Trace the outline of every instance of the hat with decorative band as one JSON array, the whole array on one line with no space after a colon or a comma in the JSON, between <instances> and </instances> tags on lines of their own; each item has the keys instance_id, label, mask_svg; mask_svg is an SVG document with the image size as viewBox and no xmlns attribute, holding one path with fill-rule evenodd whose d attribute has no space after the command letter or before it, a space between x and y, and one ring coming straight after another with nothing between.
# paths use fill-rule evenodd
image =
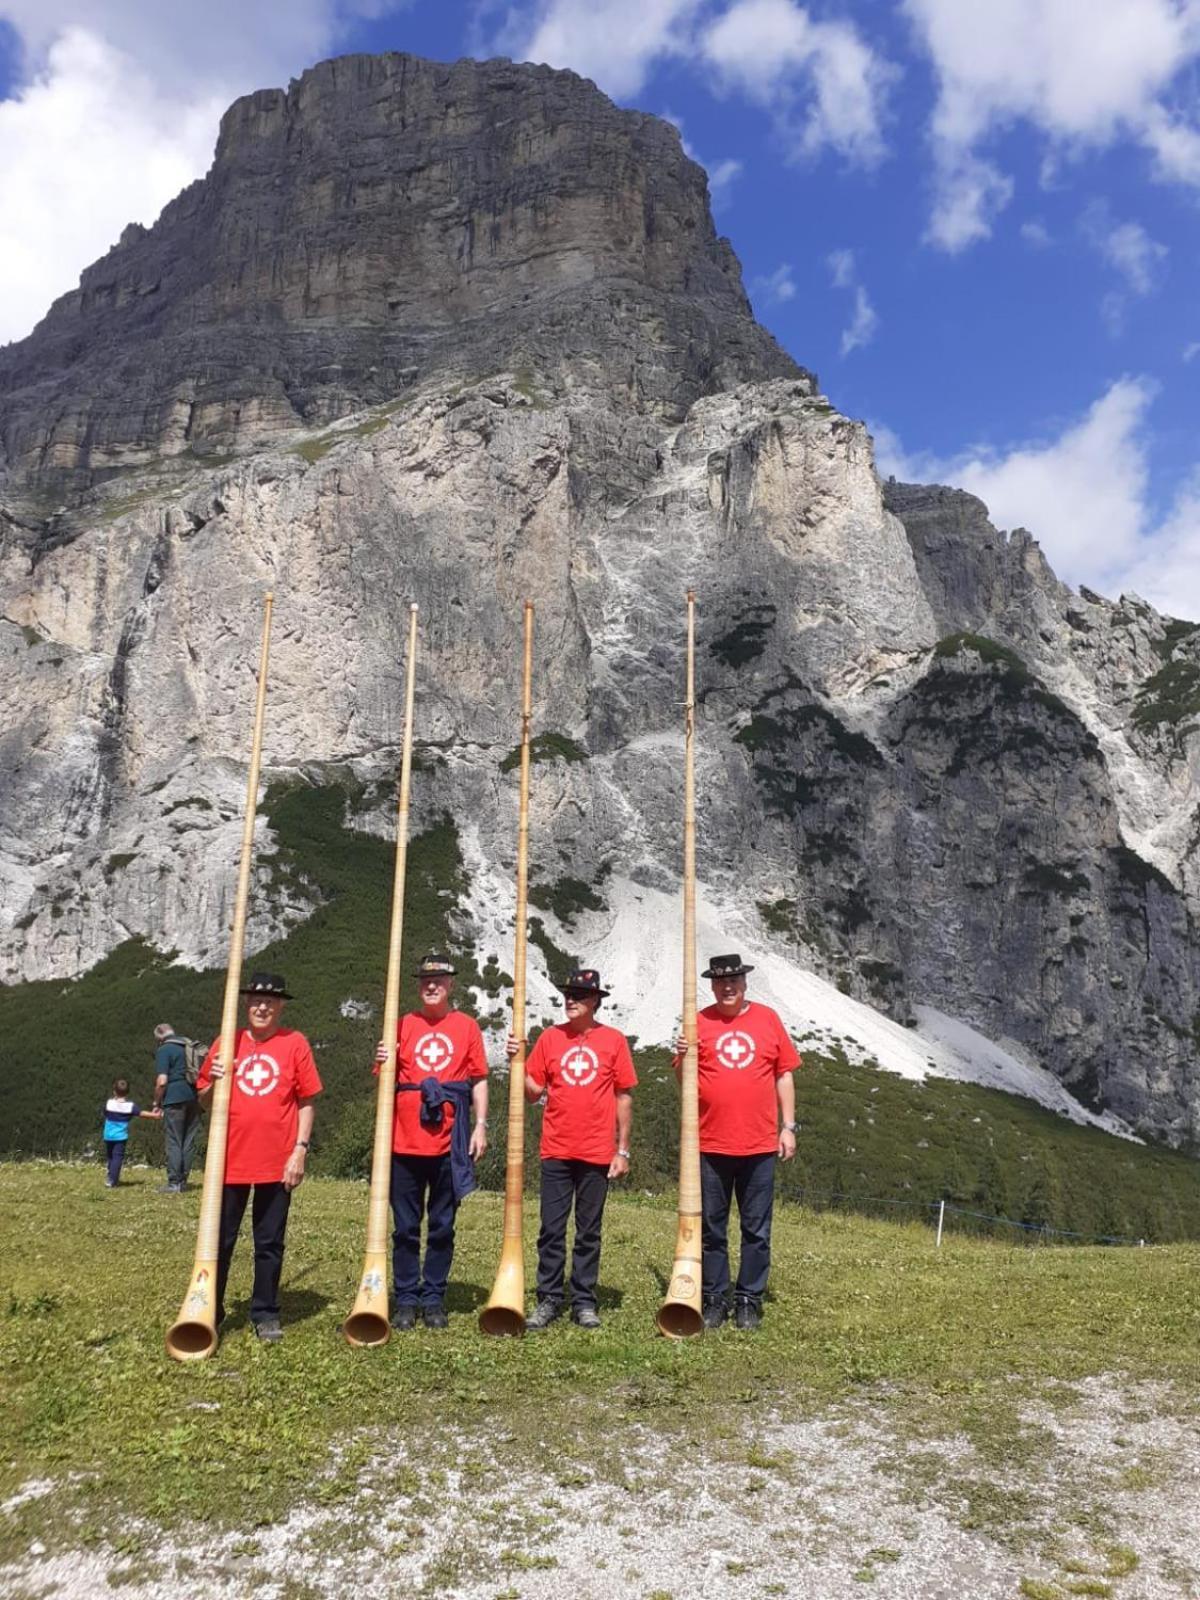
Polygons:
<instances>
[{"instance_id":1,"label":"hat with decorative band","mask_svg":"<svg viewBox=\"0 0 1200 1600\"><path fill-rule=\"evenodd\" d=\"M427 978L450 977L456 975L456 968L451 960L443 954L430 953L422 957L413 975L418 978Z\"/></svg>"},{"instance_id":2,"label":"hat with decorative band","mask_svg":"<svg viewBox=\"0 0 1200 1600\"><path fill-rule=\"evenodd\" d=\"M556 985L565 995L574 991L594 993L601 998L607 997L610 992L602 987L597 969L583 968L573 971L565 981Z\"/></svg>"},{"instance_id":3,"label":"hat with decorative band","mask_svg":"<svg viewBox=\"0 0 1200 1600\"><path fill-rule=\"evenodd\" d=\"M263 972L254 972L247 983L242 986L240 993L245 996L260 996L288 1000L294 997L286 990L285 978L281 975Z\"/></svg>"},{"instance_id":4,"label":"hat with decorative band","mask_svg":"<svg viewBox=\"0 0 1200 1600\"><path fill-rule=\"evenodd\" d=\"M736 978L754 970L754 966L745 964L738 953L733 953L709 958L709 967L700 975L706 979Z\"/></svg>"}]
</instances>

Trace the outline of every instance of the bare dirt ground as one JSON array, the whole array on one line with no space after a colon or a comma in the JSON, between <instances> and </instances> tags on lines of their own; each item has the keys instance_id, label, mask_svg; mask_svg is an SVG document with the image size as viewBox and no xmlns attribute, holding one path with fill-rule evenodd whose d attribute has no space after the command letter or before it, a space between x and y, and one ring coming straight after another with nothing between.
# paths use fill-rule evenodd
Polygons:
<instances>
[{"instance_id":1,"label":"bare dirt ground","mask_svg":"<svg viewBox=\"0 0 1200 1600\"><path fill-rule=\"evenodd\" d=\"M1079 1593L1131 1600L1200 1600L1200 1409L1195 1398L1164 1384L1130 1383L1111 1376L1021 1391L997 1408L995 1391L985 1397L994 1428L962 1431L962 1395L949 1407L879 1387L808 1418L754 1411L677 1438L624 1422L608 1432L591 1415L582 1434L569 1405L525 1434L488 1435L448 1428L435 1440L383 1435L355 1443L282 1522L245 1532L217 1535L202 1525L168 1534L138 1523L114 1546L65 1539L58 1551L37 1544L0 1572L0 1594L13 1600L88 1600L118 1593L127 1599L314 1600L357 1593L385 1597L448 1596L460 1600L694 1600L715 1595L786 1595L795 1600L849 1600L869 1589L890 1600L1052 1600Z\"/></svg>"}]
</instances>

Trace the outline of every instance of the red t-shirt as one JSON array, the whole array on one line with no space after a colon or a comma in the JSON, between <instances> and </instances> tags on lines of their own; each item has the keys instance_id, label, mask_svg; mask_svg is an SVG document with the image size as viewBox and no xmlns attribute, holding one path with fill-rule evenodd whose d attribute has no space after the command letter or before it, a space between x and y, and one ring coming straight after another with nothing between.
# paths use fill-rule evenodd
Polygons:
<instances>
[{"instance_id":1,"label":"red t-shirt","mask_svg":"<svg viewBox=\"0 0 1200 1600\"><path fill-rule=\"evenodd\" d=\"M397 1083L419 1083L430 1075L444 1082L481 1079L488 1075L482 1035L476 1020L453 1009L443 1018L430 1022L420 1012L410 1012L401 1017L398 1024ZM420 1123L421 1094L401 1091L396 1096L393 1130L393 1150L396 1154L430 1156L448 1154L457 1106L445 1103L441 1128L429 1129Z\"/></svg>"},{"instance_id":2,"label":"red t-shirt","mask_svg":"<svg viewBox=\"0 0 1200 1600\"><path fill-rule=\"evenodd\" d=\"M632 1089L638 1083L627 1040L617 1029L599 1024L581 1034L573 1034L565 1023L546 1028L536 1041L526 1063L527 1078L539 1089L548 1090L541 1144L541 1158L576 1160L608 1165L616 1153L616 1091Z\"/></svg>"},{"instance_id":3,"label":"red t-shirt","mask_svg":"<svg viewBox=\"0 0 1200 1600\"><path fill-rule=\"evenodd\" d=\"M259 1043L245 1027L237 1035L233 1076L230 1091L227 1153L224 1181L232 1185L280 1182L297 1139L298 1101L322 1093L322 1085L307 1039L297 1031L281 1028ZM219 1054L219 1037L207 1053L197 1084L197 1092L206 1090L212 1082L210 1069Z\"/></svg>"},{"instance_id":4,"label":"red t-shirt","mask_svg":"<svg viewBox=\"0 0 1200 1600\"><path fill-rule=\"evenodd\" d=\"M799 1066L801 1059L776 1012L763 1004L748 1002L741 1014L729 1020L724 1018L715 1004L698 1012L699 1119L701 1152L712 1154L753 1155L778 1149L778 1103L775 1080Z\"/></svg>"}]
</instances>

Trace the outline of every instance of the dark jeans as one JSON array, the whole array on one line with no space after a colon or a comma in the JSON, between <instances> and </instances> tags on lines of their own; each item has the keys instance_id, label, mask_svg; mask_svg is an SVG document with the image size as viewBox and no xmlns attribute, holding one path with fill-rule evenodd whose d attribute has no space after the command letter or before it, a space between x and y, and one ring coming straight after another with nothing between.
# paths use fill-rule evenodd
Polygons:
<instances>
[{"instance_id":1,"label":"dark jeans","mask_svg":"<svg viewBox=\"0 0 1200 1600\"><path fill-rule=\"evenodd\" d=\"M729 1300L730 1272L728 1253L728 1226L732 1198L736 1195L741 1229L741 1253L735 1295L759 1304L766 1288L770 1259L770 1246L776 1153L770 1152L746 1157L701 1153L701 1176L703 1219L703 1291L705 1300Z\"/></svg>"},{"instance_id":2,"label":"dark jeans","mask_svg":"<svg viewBox=\"0 0 1200 1600\"><path fill-rule=\"evenodd\" d=\"M537 1299L561 1304L563 1298L567 1221L574 1204L575 1228L570 1287L572 1304L575 1309L595 1307L601 1248L601 1225L608 1188L608 1165L553 1158L541 1161L541 1223L538 1241Z\"/></svg>"},{"instance_id":3,"label":"dark jeans","mask_svg":"<svg viewBox=\"0 0 1200 1600\"><path fill-rule=\"evenodd\" d=\"M393 1219L393 1294L396 1305L443 1304L453 1255L457 1204L454 1197L450 1154L434 1156L392 1155L390 1196ZM426 1218L426 1242L423 1270L420 1255L422 1217Z\"/></svg>"},{"instance_id":4,"label":"dark jeans","mask_svg":"<svg viewBox=\"0 0 1200 1600\"><path fill-rule=\"evenodd\" d=\"M196 1100L163 1107L163 1122L168 1184L181 1185L186 1183L192 1165L194 1149L199 1125L199 1106Z\"/></svg>"},{"instance_id":5,"label":"dark jeans","mask_svg":"<svg viewBox=\"0 0 1200 1600\"><path fill-rule=\"evenodd\" d=\"M279 1318L279 1288L284 1252L284 1243L291 1193L281 1182L256 1184L225 1184L222 1197L220 1224L217 1292L217 1322L225 1315L224 1295L230 1263L248 1201L253 1188L252 1224L254 1249L254 1274L250 1316L253 1323Z\"/></svg>"},{"instance_id":6,"label":"dark jeans","mask_svg":"<svg viewBox=\"0 0 1200 1600\"><path fill-rule=\"evenodd\" d=\"M107 1162L107 1181L114 1186L119 1180L128 1142L124 1140L105 1140L105 1147Z\"/></svg>"}]
</instances>

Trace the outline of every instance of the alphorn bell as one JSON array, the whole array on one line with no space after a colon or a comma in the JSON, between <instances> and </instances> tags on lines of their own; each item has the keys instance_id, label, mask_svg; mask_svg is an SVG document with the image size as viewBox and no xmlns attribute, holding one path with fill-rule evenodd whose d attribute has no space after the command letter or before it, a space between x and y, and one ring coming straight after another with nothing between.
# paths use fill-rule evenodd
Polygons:
<instances>
[{"instance_id":1,"label":"alphorn bell","mask_svg":"<svg viewBox=\"0 0 1200 1600\"><path fill-rule=\"evenodd\" d=\"M493 1336L521 1336L525 1329L523 1219L525 1108L525 1020L527 888L533 623L534 605L526 600L524 608L524 642L515 941L513 976L512 1031L520 1046L510 1063L505 1190L502 1251L492 1294L479 1316L480 1331Z\"/></svg>"},{"instance_id":2,"label":"alphorn bell","mask_svg":"<svg viewBox=\"0 0 1200 1600\"><path fill-rule=\"evenodd\" d=\"M695 867L694 696L695 594L687 592L687 628L684 787L683 1031L687 1043L681 1073L681 1113L678 1223L675 1256L667 1293L655 1319L660 1333L677 1340L703 1333L702 1297L701 1204L698 1099Z\"/></svg>"},{"instance_id":3,"label":"alphorn bell","mask_svg":"<svg viewBox=\"0 0 1200 1600\"><path fill-rule=\"evenodd\" d=\"M411 769L418 606L414 603L410 608L404 727L397 819L395 867L382 1035L387 1054L378 1076L366 1246L356 1301L342 1328L346 1340L353 1346L380 1346L389 1339L387 1243L393 1132L395 1110L397 1043Z\"/></svg>"},{"instance_id":4,"label":"alphorn bell","mask_svg":"<svg viewBox=\"0 0 1200 1600\"><path fill-rule=\"evenodd\" d=\"M235 1054L238 1007L264 724L273 594L268 592L265 598L256 705L229 962L226 977L218 1059L224 1073L214 1081L195 1258L191 1277L178 1317L166 1334L166 1352L179 1362L206 1359L216 1348L219 1336L216 1325L217 1282L221 1203L224 1185L230 1095Z\"/></svg>"}]
</instances>

